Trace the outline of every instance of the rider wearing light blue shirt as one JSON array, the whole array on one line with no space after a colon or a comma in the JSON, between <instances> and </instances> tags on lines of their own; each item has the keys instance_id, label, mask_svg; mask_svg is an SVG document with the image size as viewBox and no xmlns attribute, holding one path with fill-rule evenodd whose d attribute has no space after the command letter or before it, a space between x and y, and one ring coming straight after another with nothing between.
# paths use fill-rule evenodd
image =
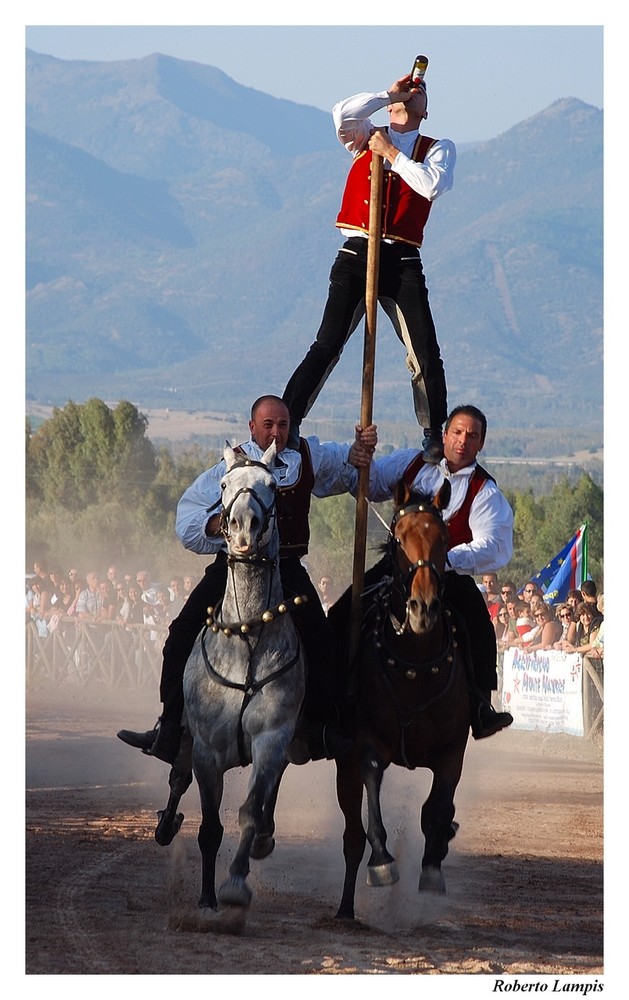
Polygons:
<instances>
[{"instance_id":1,"label":"rider wearing light blue shirt","mask_svg":"<svg viewBox=\"0 0 629 1000\"><path fill-rule=\"evenodd\" d=\"M286 404L278 396L261 396L252 406L250 423L251 440L235 449L258 461L274 440L277 451L273 473L278 484L277 504L280 545L280 571L285 598L303 595L307 597L292 614L304 646L309 670L304 712L309 728L306 734L312 758L331 757L349 742L334 730L336 690L331 630L315 588L301 560L308 550L308 514L311 494L323 497L349 492L353 469L368 465L376 445L375 427L356 428L356 440L351 444L322 443L315 437L300 440L300 451L287 447L290 419ZM123 730L117 734L123 741L172 764L180 748L184 670L195 641L206 621L209 606L216 607L224 594L227 571L227 554L220 523L221 503L220 482L227 469L223 460L199 476L183 495L177 509L176 532L186 548L199 554L215 556L170 627L164 647L160 690L163 712L154 730L139 732Z\"/></svg>"},{"instance_id":2,"label":"rider wearing light blue shirt","mask_svg":"<svg viewBox=\"0 0 629 1000\"><path fill-rule=\"evenodd\" d=\"M226 549L222 534L210 536L206 533L209 512L220 507L221 490L220 483L226 471L225 461L221 460L218 464L202 473L184 493L178 504L175 529L178 537L187 550L200 554L215 554ZM314 475L313 495L322 498L349 492L354 480L355 469L349 462L351 445L329 442L321 443L316 436L306 438ZM277 457L273 474L279 488L291 487L297 483L302 471L302 458L299 451L286 447ZM260 461L264 451L256 441L252 439L238 448L253 460Z\"/></svg>"}]
</instances>

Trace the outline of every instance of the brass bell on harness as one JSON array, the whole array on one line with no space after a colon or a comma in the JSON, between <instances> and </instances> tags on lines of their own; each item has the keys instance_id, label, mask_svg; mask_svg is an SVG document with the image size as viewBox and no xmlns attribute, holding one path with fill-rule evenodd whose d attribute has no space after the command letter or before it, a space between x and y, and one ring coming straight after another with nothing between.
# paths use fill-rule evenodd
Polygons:
<instances>
[{"instance_id":1,"label":"brass bell on harness","mask_svg":"<svg viewBox=\"0 0 629 1000\"><path fill-rule=\"evenodd\" d=\"M282 614L286 613L288 609L286 605L282 603L278 607L278 611L281 615Z\"/></svg>"},{"instance_id":2,"label":"brass bell on harness","mask_svg":"<svg viewBox=\"0 0 629 1000\"><path fill-rule=\"evenodd\" d=\"M410 669L406 671L406 675L407 679L412 680L416 679L416 671L411 669Z\"/></svg>"},{"instance_id":3,"label":"brass bell on harness","mask_svg":"<svg viewBox=\"0 0 629 1000\"><path fill-rule=\"evenodd\" d=\"M244 634L247 634L250 630L249 625L245 623L243 623L240 627L240 632Z\"/></svg>"},{"instance_id":4,"label":"brass bell on harness","mask_svg":"<svg viewBox=\"0 0 629 1000\"><path fill-rule=\"evenodd\" d=\"M274 617L272 612L268 610L263 613L262 617L262 621L265 623L272 621Z\"/></svg>"}]
</instances>

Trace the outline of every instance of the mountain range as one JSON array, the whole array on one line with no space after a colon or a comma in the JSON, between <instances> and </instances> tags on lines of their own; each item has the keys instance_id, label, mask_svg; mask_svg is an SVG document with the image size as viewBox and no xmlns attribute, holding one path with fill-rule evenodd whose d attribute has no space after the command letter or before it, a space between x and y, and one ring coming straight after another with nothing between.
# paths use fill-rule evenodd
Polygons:
<instances>
[{"instance_id":1,"label":"mountain range","mask_svg":"<svg viewBox=\"0 0 629 1000\"><path fill-rule=\"evenodd\" d=\"M27 56L26 359L28 399L55 406L96 396L106 400L128 399L139 405L245 414L252 398L264 391L280 391L316 333L327 294L328 273L341 239L334 225L350 158L335 137L331 115L244 87L213 67L160 55L120 62L65 61L28 51ZM567 96L493 139L459 148L454 188L434 204L421 253L447 376L449 402L477 402L505 441L535 435L547 442L555 431L569 447L599 446L603 433L603 112ZM383 314L378 319L374 415L392 422L413 423L410 387L402 348ZM311 413L313 417L354 422L359 412L363 336L357 331Z\"/></svg>"}]
</instances>

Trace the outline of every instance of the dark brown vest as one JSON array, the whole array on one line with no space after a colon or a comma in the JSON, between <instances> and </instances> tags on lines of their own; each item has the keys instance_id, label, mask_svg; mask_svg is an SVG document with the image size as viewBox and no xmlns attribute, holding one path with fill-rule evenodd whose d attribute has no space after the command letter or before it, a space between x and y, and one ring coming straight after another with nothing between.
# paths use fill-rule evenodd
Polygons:
<instances>
[{"instance_id":1,"label":"dark brown vest","mask_svg":"<svg viewBox=\"0 0 629 1000\"><path fill-rule=\"evenodd\" d=\"M291 486L277 487L277 503L280 540L280 559L294 556L301 558L307 554L309 541L309 510L315 478L309 447L306 439L300 438L301 467L297 481Z\"/></svg>"}]
</instances>

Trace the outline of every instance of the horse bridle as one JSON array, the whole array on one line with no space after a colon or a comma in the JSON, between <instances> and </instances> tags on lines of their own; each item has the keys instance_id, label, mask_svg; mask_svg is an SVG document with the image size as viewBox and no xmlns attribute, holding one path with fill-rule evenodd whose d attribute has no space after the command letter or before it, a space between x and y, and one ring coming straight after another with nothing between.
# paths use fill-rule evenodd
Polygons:
<instances>
[{"instance_id":1,"label":"horse bridle","mask_svg":"<svg viewBox=\"0 0 629 1000\"><path fill-rule=\"evenodd\" d=\"M240 496L248 494L256 501L262 513L262 525L258 537L264 536L268 530L271 520L277 517L277 510L274 500L267 506L253 487L241 487L234 495L227 506L222 507L219 523L219 528L227 542L230 537L228 525L233 505ZM264 563L270 561L267 557L258 553L251 555L240 556L229 553L228 562ZM269 472L268 467L263 463L248 458L237 462L232 468L250 466L256 466Z\"/></svg>"},{"instance_id":2,"label":"horse bridle","mask_svg":"<svg viewBox=\"0 0 629 1000\"><path fill-rule=\"evenodd\" d=\"M406 661L388 644L385 633L385 617L389 619L395 635L400 639L408 628L410 588L417 569L427 568L438 578L440 598L443 594L444 584L443 574L433 561L420 559L411 565L399 583L395 583L397 567L394 552L395 545L402 545L395 535L395 528L399 520L407 514L426 512L442 520L440 511L432 505L420 503L406 506L396 512L391 525L390 553L393 565L393 576L389 578L390 586L396 588L405 600L406 614L404 622L400 625L391 609L386 591L381 591L379 602L384 613L378 617L374 631L374 642L384 681L387 685L400 726L400 754L405 766L410 767L405 748L406 731L418 716L446 695L454 680L454 653L457 644L455 640L456 627L451 623L451 611L443 608L444 636L443 647L433 659L421 661L421 672L416 661ZM445 681L439 690L420 702L412 705L400 701L389 674L391 668L400 669L408 680L414 681L418 675L439 674L444 663L449 666ZM401 575L398 571L397 576L399 582Z\"/></svg>"},{"instance_id":3,"label":"horse bridle","mask_svg":"<svg viewBox=\"0 0 629 1000\"><path fill-rule=\"evenodd\" d=\"M401 625L391 620L395 633L401 636L408 628L410 592L415 575L420 568L427 568L437 578L440 598L443 593L444 583L443 574L433 561L420 559L411 564L402 579L394 557L394 548L397 544L402 549L402 544L395 534L395 529L398 523L404 516L415 513L427 513L442 521L441 513L432 505L420 503L408 505L397 510L393 518L390 530L391 536L391 552L393 568L393 585L403 598L406 612L405 619Z\"/></svg>"}]
</instances>

